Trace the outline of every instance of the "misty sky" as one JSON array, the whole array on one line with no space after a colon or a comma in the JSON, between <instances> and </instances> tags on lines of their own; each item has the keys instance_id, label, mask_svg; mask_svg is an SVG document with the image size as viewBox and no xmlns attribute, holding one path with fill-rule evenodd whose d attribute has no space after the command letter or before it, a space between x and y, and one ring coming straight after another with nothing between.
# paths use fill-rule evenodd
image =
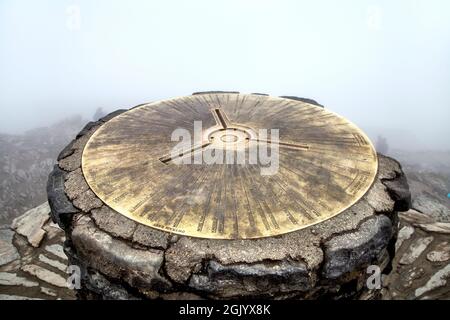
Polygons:
<instances>
[{"instance_id":1,"label":"misty sky","mask_svg":"<svg viewBox=\"0 0 450 320\"><path fill-rule=\"evenodd\" d=\"M431 149L450 149L450 8L450 1L294 1L241 0L237 1L118 1L104 0L41 1L0 0L0 132L15 133L37 126L47 125L68 115L80 113L88 119L98 106L111 111L121 107L130 107L141 103L208 90L235 90L243 92L261 92L273 95L296 95L315 99L328 108L347 117L374 137L378 134L388 136L392 147Z\"/></svg>"}]
</instances>

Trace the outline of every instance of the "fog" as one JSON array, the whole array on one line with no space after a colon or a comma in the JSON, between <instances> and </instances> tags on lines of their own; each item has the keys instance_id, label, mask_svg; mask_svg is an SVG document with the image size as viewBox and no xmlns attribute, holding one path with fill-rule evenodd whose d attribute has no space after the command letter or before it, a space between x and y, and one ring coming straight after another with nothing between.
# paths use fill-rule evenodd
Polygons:
<instances>
[{"instance_id":1,"label":"fog","mask_svg":"<svg viewBox=\"0 0 450 320\"><path fill-rule=\"evenodd\" d=\"M391 147L415 149L450 149L448 138L450 134L450 1L294 1L263 1L259 0L221 1L81 1L41 1L1 0L0 8L0 133L18 133L37 126L47 125L72 114L80 114L89 119L98 107L111 111L121 107L131 107L141 103L208 90L234 90L244 92L261 92L273 95L295 95L315 99L327 108L345 116L375 137L379 134L387 137Z\"/></svg>"}]
</instances>

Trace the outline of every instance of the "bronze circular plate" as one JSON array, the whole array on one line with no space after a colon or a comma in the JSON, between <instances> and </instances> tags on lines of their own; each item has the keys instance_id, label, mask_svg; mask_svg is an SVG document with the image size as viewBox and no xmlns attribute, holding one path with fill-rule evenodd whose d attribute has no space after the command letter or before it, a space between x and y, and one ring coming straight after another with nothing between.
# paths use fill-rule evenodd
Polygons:
<instances>
[{"instance_id":1,"label":"bronze circular plate","mask_svg":"<svg viewBox=\"0 0 450 320\"><path fill-rule=\"evenodd\" d=\"M126 112L107 122L92 135L83 152L82 169L86 180L93 192L106 204L124 216L156 229L188 236L219 239L243 239L273 236L295 231L323 221L337 215L357 202L371 186L377 171L377 155L370 141L362 131L344 118L318 106L295 100L258 95L230 93L211 93L175 98L142 105ZM275 137L278 128L279 140Z\"/></svg>"}]
</instances>

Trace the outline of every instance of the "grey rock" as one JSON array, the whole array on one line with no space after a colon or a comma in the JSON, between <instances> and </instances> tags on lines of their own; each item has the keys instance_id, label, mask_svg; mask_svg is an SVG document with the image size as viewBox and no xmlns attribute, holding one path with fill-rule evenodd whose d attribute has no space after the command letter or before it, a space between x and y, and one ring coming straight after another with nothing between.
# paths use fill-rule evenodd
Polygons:
<instances>
[{"instance_id":1,"label":"grey rock","mask_svg":"<svg viewBox=\"0 0 450 320\"><path fill-rule=\"evenodd\" d=\"M101 270L105 275L118 279L122 279L131 285L139 283L140 285L150 287L154 286L163 289L169 287L170 283L159 274L163 261L164 256L162 251L156 250L141 250L132 248L123 242L112 237L106 233L98 230L89 218L85 216L78 219L72 232L72 241L77 249L77 254L79 258L89 264L89 266L97 270Z\"/></svg>"},{"instance_id":2,"label":"grey rock","mask_svg":"<svg viewBox=\"0 0 450 320\"><path fill-rule=\"evenodd\" d=\"M39 285L37 282L28 280L27 278L21 277L14 273L0 272L0 285L9 286L16 286L31 287L35 287Z\"/></svg>"},{"instance_id":3,"label":"grey rock","mask_svg":"<svg viewBox=\"0 0 450 320\"><path fill-rule=\"evenodd\" d=\"M304 263L292 261L266 261L261 263L247 264L223 265L215 261L209 261L207 268L207 274L194 274L191 278L189 286L197 290L224 298L237 298L245 296L270 297L284 293L297 294L295 293L304 292L312 288L312 283L307 269Z\"/></svg>"},{"instance_id":4,"label":"grey rock","mask_svg":"<svg viewBox=\"0 0 450 320\"><path fill-rule=\"evenodd\" d=\"M450 223L450 206L443 198L445 194L441 194L441 197L437 197L429 194L426 192L417 195L413 199L413 208L427 214L433 218L433 219L438 221Z\"/></svg>"},{"instance_id":5,"label":"grey rock","mask_svg":"<svg viewBox=\"0 0 450 320\"><path fill-rule=\"evenodd\" d=\"M41 292L46 295L53 297L57 297L57 292L56 292L53 290L49 288L45 287L40 287Z\"/></svg>"},{"instance_id":6,"label":"grey rock","mask_svg":"<svg viewBox=\"0 0 450 320\"><path fill-rule=\"evenodd\" d=\"M414 262L425 250L428 246L433 240L434 239L431 235L430 237L425 237L419 238L414 241L403 255L400 260L399 263L404 265L408 265Z\"/></svg>"},{"instance_id":7,"label":"grey rock","mask_svg":"<svg viewBox=\"0 0 450 320\"><path fill-rule=\"evenodd\" d=\"M49 284L56 286L56 287L67 288L66 279L60 275L44 268L33 264L29 264L31 265L26 265L22 267L23 271L28 273Z\"/></svg>"},{"instance_id":8,"label":"grey rock","mask_svg":"<svg viewBox=\"0 0 450 320\"><path fill-rule=\"evenodd\" d=\"M129 110L125 109L119 109L115 111L114 111L99 119L100 122L106 122L123 113Z\"/></svg>"},{"instance_id":9,"label":"grey rock","mask_svg":"<svg viewBox=\"0 0 450 320\"><path fill-rule=\"evenodd\" d=\"M394 201L395 201L395 205L394 210L397 211L406 211L410 209L412 204L411 195L407 181L406 175L402 174L393 180L386 180L382 183L387 186L389 194Z\"/></svg>"},{"instance_id":10,"label":"grey rock","mask_svg":"<svg viewBox=\"0 0 450 320\"><path fill-rule=\"evenodd\" d=\"M73 202L73 205L84 212L88 212L92 210L93 209L100 208L103 204L103 202L89 189L80 194Z\"/></svg>"},{"instance_id":11,"label":"grey rock","mask_svg":"<svg viewBox=\"0 0 450 320\"><path fill-rule=\"evenodd\" d=\"M371 187L364 197L375 211L380 213L389 214L393 212L395 205L395 201L392 199L387 191L387 187L379 180L376 180Z\"/></svg>"},{"instance_id":12,"label":"grey rock","mask_svg":"<svg viewBox=\"0 0 450 320\"><path fill-rule=\"evenodd\" d=\"M111 282L99 273L95 271L91 271L89 274L85 273L85 279L84 283L90 291L94 293L103 299L110 300L135 300L136 297L127 292L126 289L117 284Z\"/></svg>"},{"instance_id":13,"label":"grey rock","mask_svg":"<svg viewBox=\"0 0 450 320\"><path fill-rule=\"evenodd\" d=\"M65 191L70 201L76 198L84 192L86 192L89 188L89 187L82 174L81 168L78 169L67 174L66 179L64 186L65 186Z\"/></svg>"},{"instance_id":14,"label":"grey rock","mask_svg":"<svg viewBox=\"0 0 450 320\"><path fill-rule=\"evenodd\" d=\"M434 289L445 286L447 283L447 279L450 275L450 264L448 264L442 269L435 273L428 281L425 285L415 290L415 296L418 297Z\"/></svg>"},{"instance_id":15,"label":"grey rock","mask_svg":"<svg viewBox=\"0 0 450 320\"><path fill-rule=\"evenodd\" d=\"M132 238L133 242L136 242L143 245L155 248L167 249L169 242L170 233L165 232L155 229L139 224L138 224Z\"/></svg>"},{"instance_id":16,"label":"grey rock","mask_svg":"<svg viewBox=\"0 0 450 320\"><path fill-rule=\"evenodd\" d=\"M92 122L88 122L83 128L76 136L77 139L81 138L83 136L87 135L93 129L101 123L98 121L90 121Z\"/></svg>"},{"instance_id":17,"label":"grey rock","mask_svg":"<svg viewBox=\"0 0 450 320\"><path fill-rule=\"evenodd\" d=\"M39 256L39 260L44 263L61 271L65 273L67 270L67 265L60 262L56 260L51 259L44 255L45 254L40 254Z\"/></svg>"},{"instance_id":18,"label":"grey rock","mask_svg":"<svg viewBox=\"0 0 450 320\"><path fill-rule=\"evenodd\" d=\"M431 232L441 233L446 234L450 234L450 223L442 222L434 222L436 223L426 224L418 224L417 226L426 231Z\"/></svg>"},{"instance_id":19,"label":"grey rock","mask_svg":"<svg viewBox=\"0 0 450 320\"><path fill-rule=\"evenodd\" d=\"M82 150L74 149L74 152L69 156L60 160L58 163L59 167L64 170L68 172L73 171L79 168L80 168L81 161L82 155Z\"/></svg>"},{"instance_id":20,"label":"grey rock","mask_svg":"<svg viewBox=\"0 0 450 320\"><path fill-rule=\"evenodd\" d=\"M75 150L73 149L73 145L75 141L76 140L72 140L59 154L57 158L58 162L59 161L73 154Z\"/></svg>"},{"instance_id":21,"label":"grey rock","mask_svg":"<svg viewBox=\"0 0 450 320\"><path fill-rule=\"evenodd\" d=\"M400 248L404 241L410 239L413 234L415 229L413 227L409 226L403 226L398 233L395 248L397 252L399 248Z\"/></svg>"},{"instance_id":22,"label":"grey rock","mask_svg":"<svg viewBox=\"0 0 450 320\"><path fill-rule=\"evenodd\" d=\"M129 239L132 237L137 225L137 223L129 219L115 211L106 206L103 206L99 209L92 209L92 217L98 227L103 230L114 236Z\"/></svg>"},{"instance_id":23,"label":"grey rock","mask_svg":"<svg viewBox=\"0 0 450 320\"><path fill-rule=\"evenodd\" d=\"M42 229L46 232L46 235L48 239L53 239L57 237L64 237L64 233L62 229L56 224L52 222L48 222L48 223L44 225Z\"/></svg>"},{"instance_id":24,"label":"grey rock","mask_svg":"<svg viewBox=\"0 0 450 320\"><path fill-rule=\"evenodd\" d=\"M325 257L322 275L327 279L335 279L340 277L347 273L355 270L372 262L377 256L387 245L392 236L393 230L391 222L385 215L379 215L364 221L356 231L336 236L324 244L325 248Z\"/></svg>"},{"instance_id":25,"label":"grey rock","mask_svg":"<svg viewBox=\"0 0 450 320\"><path fill-rule=\"evenodd\" d=\"M62 246L58 244L55 244L51 245L45 246L45 250L50 253L58 257L63 260L67 260L67 257Z\"/></svg>"},{"instance_id":26,"label":"grey rock","mask_svg":"<svg viewBox=\"0 0 450 320\"><path fill-rule=\"evenodd\" d=\"M413 225L424 224L434 223L435 221L432 216L425 214L413 209L411 209L406 212L399 213L399 217L403 220Z\"/></svg>"},{"instance_id":27,"label":"grey rock","mask_svg":"<svg viewBox=\"0 0 450 320\"><path fill-rule=\"evenodd\" d=\"M78 211L72 204L69 200L64 190L64 185L66 173L62 170L56 165L51 173L50 173L47 185L47 190L48 202L50 206L51 210L51 216L53 221L58 224L61 228L65 229L70 224L73 214L77 213Z\"/></svg>"}]
</instances>

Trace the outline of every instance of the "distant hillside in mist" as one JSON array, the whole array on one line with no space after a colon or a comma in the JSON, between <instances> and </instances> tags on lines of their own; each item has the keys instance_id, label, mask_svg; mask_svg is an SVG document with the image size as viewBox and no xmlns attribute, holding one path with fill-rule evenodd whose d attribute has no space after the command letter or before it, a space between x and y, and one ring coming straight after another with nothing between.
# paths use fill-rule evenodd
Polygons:
<instances>
[{"instance_id":1,"label":"distant hillside in mist","mask_svg":"<svg viewBox=\"0 0 450 320\"><path fill-rule=\"evenodd\" d=\"M45 188L48 175L56 161L56 157L62 149L81 129L86 122L81 116L73 116L50 126L33 129L19 135L0 134L0 224L6 223L10 223L13 218L38 205L46 201L46 195Z\"/></svg>"}]
</instances>

